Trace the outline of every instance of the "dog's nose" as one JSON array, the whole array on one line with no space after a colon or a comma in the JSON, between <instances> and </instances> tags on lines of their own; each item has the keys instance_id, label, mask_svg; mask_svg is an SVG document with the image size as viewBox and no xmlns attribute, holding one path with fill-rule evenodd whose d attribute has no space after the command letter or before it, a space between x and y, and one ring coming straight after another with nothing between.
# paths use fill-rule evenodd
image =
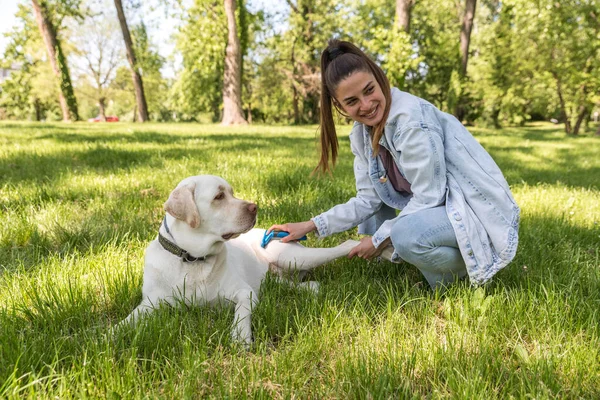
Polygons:
<instances>
[{"instance_id":1,"label":"dog's nose","mask_svg":"<svg viewBox=\"0 0 600 400\"><path fill-rule=\"evenodd\" d=\"M257 212L257 205L253 203L250 203L248 206L248 211L253 214L256 214Z\"/></svg>"}]
</instances>

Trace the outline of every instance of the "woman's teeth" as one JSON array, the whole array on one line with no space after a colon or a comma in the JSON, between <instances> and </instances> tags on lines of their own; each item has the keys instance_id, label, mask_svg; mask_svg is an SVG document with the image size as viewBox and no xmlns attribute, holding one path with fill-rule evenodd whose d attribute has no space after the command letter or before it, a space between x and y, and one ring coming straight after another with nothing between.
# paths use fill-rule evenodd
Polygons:
<instances>
[{"instance_id":1,"label":"woman's teeth","mask_svg":"<svg viewBox=\"0 0 600 400\"><path fill-rule=\"evenodd\" d=\"M367 114L364 115L365 118L370 118L374 117L377 111L377 106L371 113Z\"/></svg>"}]
</instances>

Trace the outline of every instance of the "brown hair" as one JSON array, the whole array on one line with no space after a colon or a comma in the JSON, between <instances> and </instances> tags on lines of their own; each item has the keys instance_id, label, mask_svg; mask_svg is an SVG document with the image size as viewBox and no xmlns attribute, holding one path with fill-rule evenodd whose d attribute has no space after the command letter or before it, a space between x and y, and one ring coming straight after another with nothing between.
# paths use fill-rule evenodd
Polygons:
<instances>
[{"instance_id":1,"label":"brown hair","mask_svg":"<svg viewBox=\"0 0 600 400\"><path fill-rule=\"evenodd\" d=\"M372 129L372 145L376 156L379 149L379 141L383 133L391 105L391 91L389 82L382 69L362 51L356 46L350 42L331 39L321 56L321 97L320 120L320 134L321 152L319 162L315 170L323 173L331 171L335 165L338 153L338 141L332 111L334 107L340 114L344 115L340 105L334 97L335 91L340 82L354 73L360 71L370 73L374 76L386 99L386 103L382 120ZM329 164L331 159L331 169Z\"/></svg>"}]
</instances>

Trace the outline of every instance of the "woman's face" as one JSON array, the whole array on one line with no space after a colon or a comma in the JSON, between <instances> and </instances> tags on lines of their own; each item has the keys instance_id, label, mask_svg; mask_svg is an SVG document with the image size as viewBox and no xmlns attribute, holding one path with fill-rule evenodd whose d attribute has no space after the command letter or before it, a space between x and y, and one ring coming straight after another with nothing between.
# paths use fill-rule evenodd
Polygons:
<instances>
[{"instance_id":1,"label":"woman's face","mask_svg":"<svg viewBox=\"0 0 600 400\"><path fill-rule=\"evenodd\" d=\"M371 73L362 71L357 71L341 81L338 85L335 91L335 98L341 108L349 117L358 122L370 126L374 126L382 120L386 103L386 99L379 84Z\"/></svg>"}]
</instances>

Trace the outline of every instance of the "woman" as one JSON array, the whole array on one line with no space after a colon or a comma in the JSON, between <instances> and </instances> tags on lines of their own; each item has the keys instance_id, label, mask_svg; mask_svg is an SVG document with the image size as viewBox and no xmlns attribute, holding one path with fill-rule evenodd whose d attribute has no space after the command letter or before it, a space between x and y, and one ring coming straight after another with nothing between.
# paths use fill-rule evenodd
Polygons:
<instances>
[{"instance_id":1,"label":"woman","mask_svg":"<svg viewBox=\"0 0 600 400\"><path fill-rule=\"evenodd\" d=\"M333 107L355 121L350 136L357 192L354 198L304 222L275 225L270 228L290 232L282 241L296 240L312 230L322 237L359 226L359 233L373 235L364 237L348 256L369 259L378 255L390 244L394 247L393 261L403 259L420 270L432 288L468 275L473 284L483 284L512 260L516 252L518 240L519 209L500 170L491 157L456 118L439 110L427 101L390 87L384 72L358 48L349 42L332 40L321 55L321 156L317 169L327 173L335 164L338 152L338 144L332 111Z\"/></svg>"}]
</instances>

